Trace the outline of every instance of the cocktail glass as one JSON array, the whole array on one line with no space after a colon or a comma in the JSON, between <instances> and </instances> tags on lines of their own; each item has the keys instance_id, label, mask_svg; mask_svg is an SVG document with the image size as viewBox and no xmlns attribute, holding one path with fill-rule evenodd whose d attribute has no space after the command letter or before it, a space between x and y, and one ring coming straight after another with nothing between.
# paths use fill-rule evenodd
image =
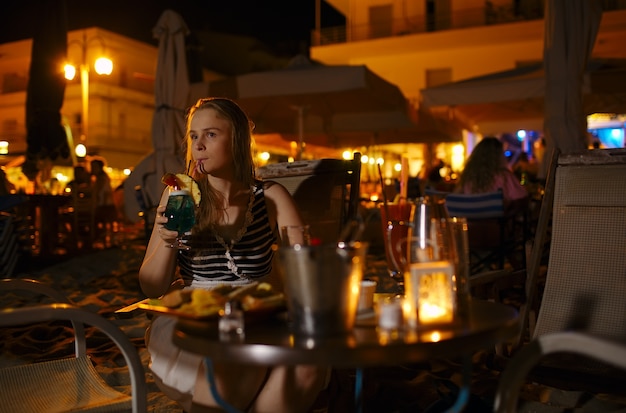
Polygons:
<instances>
[{"instance_id":1,"label":"cocktail glass","mask_svg":"<svg viewBox=\"0 0 626 413\"><path fill-rule=\"evenodd\" d=\"M404 272L407 262L406 258L407 250L407 243L412 207L412 203L387 203L380 206L382 231L389 272L390 277L395 280L401 290L403 290L404 278Z\"/></svg>"},{"instance_id":2,"label":"cocktail glass","mask_svg":"<svg viewBox=\"0 0 626 413\"><path fill-rule=\"evenodd\" d=\"M190 234L190 232L195 223L195 203L189 191L185 190L175 190L170 192L164 215L168 220L164 225L167 230L177 231L178 235L173 243L167 247L179 249L188 250L191 248L186 243L185 236Z\"/></svg>"}]
</instances>

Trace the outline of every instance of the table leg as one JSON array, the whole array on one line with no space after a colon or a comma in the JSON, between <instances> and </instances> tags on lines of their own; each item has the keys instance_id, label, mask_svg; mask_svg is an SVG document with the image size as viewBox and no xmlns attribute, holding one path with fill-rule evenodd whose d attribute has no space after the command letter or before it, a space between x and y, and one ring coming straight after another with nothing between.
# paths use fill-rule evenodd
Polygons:
<instances>
[{"instance_id":1,"label":"table leg","mask_svg":"<svg viewBox=\"0 0 626 413\"><path fill-rule=\"evenodd\" d=\"M244 413L239 410L225 401L221 396L217 390L217 387L215 383L214 370L212 361L208 356L204 360L206 375L207 380L209 384L211 393L215 400L218 404L225 412L230 413Z\"/></svg>"},{"instance_id":2,"label":"table leg","mask_svg":"<svg viewBox=\"0 0 626 413\"><path fill-rule=\"evenodd\" d=\"M356 368L355 385L355 411L358 413L362 413L363 409L362 397L363 381L363 368Z\"/></svg>"},{"instance_id":3,"label":"table leg","mask_svg":"<svg viewBox=\"0 0 626 413\"><path fill-rule=\"evenodd\" d=\"M471 355L464 355L463 358L462 383L457 397L454 404L445 412L448 413L457 413L462 412L465 408L469 399L472 365Z\"/></svg>"}]
</instances>

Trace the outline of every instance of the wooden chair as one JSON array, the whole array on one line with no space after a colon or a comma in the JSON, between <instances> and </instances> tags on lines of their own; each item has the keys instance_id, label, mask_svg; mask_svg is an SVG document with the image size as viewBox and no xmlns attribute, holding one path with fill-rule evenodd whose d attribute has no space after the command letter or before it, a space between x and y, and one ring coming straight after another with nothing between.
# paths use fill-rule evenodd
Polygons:
<instances>
[{"instance_id":1,"label":"wooden chair","mask_svg":"<svg viewBox=\"0 0 626 413\"><path fill-rule=\"evenodd\" d=\"M351 220L356 219L359 205L361 158L360 153L355 153L352 160L329 159L309 160L272 164L257 169L256 176L261 179L280 183L287 189L294 199L304 220L311 228L311 236L319 239L323 242L336 242L342 228Z\"/></svg>"},{"instance_id":2,"label":"wooden chair","mask_svg":"<svg viewBox=\"0 0 626 413\"><path fill-rule=\"evenodd\" d=\"M51 299L53 304L38 304L17 308L7 308L0 310L0 328L4 328L60 320L70 320L74 328L74 340L75 356L0 368L0 412L87 412L120 411L145 412L147 408L147 388L143 366L136 349L127 336L116 326L99 315L72 305L64 295L50 286L34 280L18 279L1 279L0 284L0 292L19 291L26 292L32 296L42 295ZM132 396L120 392L108 385L94 367L88 355L84 328L83 324L91 325L107 335L119 348L129 368Z\"/></svg>"},{"instance_id":3,"label":"wooden chair","mask_svg":"<svg viewBox=\"0 0 626 413\"><path fill-rule=\"evenodd\" d=\"M508 349L508 356L516 358L518 353L534 351L525 349L529 339L533 346L541 346L545 335L572 331L603 340L608 340L626 346L626 255L624 251L626 232L626 149L592 150L583 153L559 155L554 167L553 181L549 176L534 243L531 249L526 276L526 301L520 310L521 330ZM614 390L610 385L624 382L626 376L605 364L559 355L544 358L530 376L532 380L559 388L579 387L593 391ZM547 225L551 219L550 251L546 271L545 285L541 295L537 285ZM538 308L536 323L533 323L532 310ZM514 366L505 364L505 370Z\"/></svg>"}]
</instances>

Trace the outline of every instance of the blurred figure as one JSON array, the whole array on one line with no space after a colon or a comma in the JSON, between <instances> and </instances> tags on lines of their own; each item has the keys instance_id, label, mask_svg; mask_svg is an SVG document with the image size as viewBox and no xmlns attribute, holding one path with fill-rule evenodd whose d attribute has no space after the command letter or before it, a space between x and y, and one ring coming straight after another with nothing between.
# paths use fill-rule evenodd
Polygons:
<instances>
[{"instance_id":1,"label":"blurred figure","mask_svg":"<svg viewBox=\"0 0 626 413\"><path fill-rule=\"evenodd\" d=\"M443 159L438 158L436 164L427 173L425 177L426 181L423 186L424 190L432 190L442 192L450 192L454 190L454 183L449 176L451 169L444 161ZM420 183L420 189L422 186Z\"/></svg>"},{"instance_id":2,"label":"blurred figure","mask_svg":"<svg viewBox=\"0 0 626 413\"><path fill-rule=\"evenodd\" d=\"M537 178L538 168L537 163L530 159L526 152L522 152L515 163L513 167L513 171L516 176L522 185L526 184L528 182L535 182Z\"/></svg>"},{"instance_id":3,"label":"blurred figure","mask_svg":"<svg viewBox=\"0 0 626 413\"><path fill-rule=\"evenodd\" d=\"M0 196L10 195L11 194L15 192L15 187L9 180L4 169L5 168L0 167Z\"/></svg>"},{"instance_id":4,"label":"blurred figure","mask_svg":"<svg viewBox=\"0 0 626 413\"><path fill-rule=\"evenodd\" d=\"M110 178L104 169L105 165L104 159L100 158L95 158L90 162L91 172L93 179L93 193L96 199L95 202L96 207L95 214L96 227L98 230L97 239L103 234L110 234L113 224L117 219L117 210L114 203L113 195L113 191Z\"/></svg>"},{"instance_id":5,"label":"blurred figure","mask_svg":"<svg viewBox=\"0 0 626 413\"><path fill-rule=\"evenodd\" d=\"M66 192L75 193L82 193L91 192L91 177L88 171L84 166L79 165L74 167L74 179L68 182L66 186Z\"/></svg>"},{"instance_id":6,"label":"blurred figure","mask_svg":"<svg viewBox=\"0 0 626 413\"><path fill-rule=\"evenodd\" d=\"M507 161L504 155L502 142L498 138L492 137L485 137L476 146L467 160L456 189L457 192L471 194L493 192L499 190L503 190L504 205L507 212L519 210L526 205L528 198L528 193L508 166Z\"/></svg>"},{"instance_id":7,"label":"blurred figure","mask_svg":"<svg viewBox=\"0 0 626 413\"><path fill-rule=\"evenodd\" d=\"M3 167L0 167L0 211L11 211L15 207L20 204L26 201L26 197L21 194L16 194L16 189L14 184L9 180Z\"/></svg>"},{"instance_id":8,"label":"blurred figure","mask_svg":"<svg viewBox=\"0 0 626 413\"><path fill-rule=\"evenodd\" d=\"M439 159L436 165L430 169L427 175L428 184L433 187L435 187L443 181L442 170L445 166L444 160Z\"/></svg>"}]
</instances>

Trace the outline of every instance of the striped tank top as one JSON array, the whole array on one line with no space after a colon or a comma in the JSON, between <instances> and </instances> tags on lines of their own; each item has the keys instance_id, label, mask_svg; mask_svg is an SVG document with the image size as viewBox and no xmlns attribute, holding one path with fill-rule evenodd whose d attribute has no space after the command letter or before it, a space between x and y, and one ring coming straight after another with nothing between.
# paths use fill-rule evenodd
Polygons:
<instances>
[{"instance_id":1,"label":"striped tank top","mask_svg":"<svg viewBox=\"0 0 626 413\"><path fill-rule=\"evenodd\" d=\"M270 225L262 184L258 182L251 188L251 195L244 223L238 239L234 239L229 243L223 241L212 232L208 232L196 235L190 240L191 250L187 251L180 250L178 258L180 273L186 285L205 287L223 283L234 284L244 284L269 274L272 270L273 246L277 240L275 234Z\"/></svg>"}]
</instances>

